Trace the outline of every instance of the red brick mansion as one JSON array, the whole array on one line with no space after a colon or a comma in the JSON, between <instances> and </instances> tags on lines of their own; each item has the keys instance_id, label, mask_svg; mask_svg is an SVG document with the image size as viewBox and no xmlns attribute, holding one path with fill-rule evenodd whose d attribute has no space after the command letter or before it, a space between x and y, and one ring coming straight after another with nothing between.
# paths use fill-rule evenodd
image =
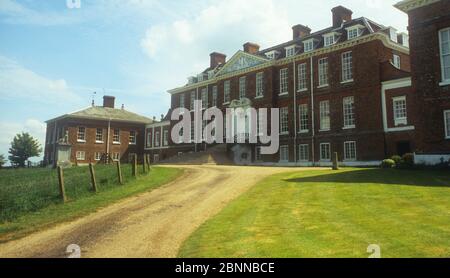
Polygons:
<instances>
[{"instance_id":1,"label":"red brick mansion","mask_svg":"<svg viewBox=\"0 0 450 278\"><path fill-rule=\"evenodd\" d=\"M378 165L382 159L394 154L402 154L414 151L417 145L415 133L418 122L418 113L411 84L411 66L409 52L409 37L405 34L398 34L394 28L387 27L363 17L354 19L351 10L341 6L332 9L332 27L315 32L303 25L297 25L292 28L293 38L288 42L262 50L256 43L247 43L228 62L225 55L215 52L210 55L210 67L195 77L190 77L187 85L169 91L172 98L172 110L181 107L193 110L194 100L202 100L205 107L216 107L223 110L239 103L255 108L280 108L280 148L278 154L261 156L259 144L241 144L246 153L247 163L263 164L322 165L330 163L333 152L337 152L341 160L348 165ZM170 148L164 151L167 156L202 150L209 147L204 144L175 144L170 141ZM152 138L153 126L147 128L147 139ZM167 129L176 123L167 121ZM231 153L235 146L231 144L228 149Z\"/></svg>"},{"instance_id":2,"label":"red brick mansion","mask_svg":"<svg viewBox=\"0 0 450 278\"><path fill-rule=\"evenodd\" d=\"M279 108L280 147L278 153L267 155L261 153L262 143L228 143L225 148L229 156L245 164L309 166L331 164L332 154L337 152L342 165L379 165L382 160L395 154L415 153L416 162L432 164L450 160L450 0L405 0L394 6L410 15L409 34L399 33L395 28L377 23L365 17L353 18L351 9L339 6L332 9L332 25L328 28L314 32L306 26L298 24L292 27L292 40L263 50L255 43L247 43L228 60L225 54L211 52L209 67L197 75L189 78L186 85L170 90L171 106L168 115L159 122L143 118L124 125L124 143L135 140L137 147L130 145L120 151L121 156L130 153L149 153L155 161L190 153L204 151L215 146L204 142L173 143L170 134L177 122L171 119L171 112L178 108L186 108L194 119L194 102L201 99L204 109L215 107L224 112L228 108ZM94 158L99 155L93 148L87 148ZM107 131L107 138L116 136L113 131ZM182 130L193 138L191 130ZM105 124L103 130L110 130ZM72 153L73 158L79 153ZM55 132L48 131L49 136Z\"/></svg>"}]
</instances>

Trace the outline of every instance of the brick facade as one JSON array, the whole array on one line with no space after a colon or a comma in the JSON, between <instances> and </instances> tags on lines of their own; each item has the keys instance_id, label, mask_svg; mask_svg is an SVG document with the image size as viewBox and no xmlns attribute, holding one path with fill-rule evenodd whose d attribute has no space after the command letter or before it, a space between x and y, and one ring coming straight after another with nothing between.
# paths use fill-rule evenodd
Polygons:
<instances>
[{"instance_id":1,"label":"brick facade","mask_svg":"<svg viewBox=\"0 0 450 278\"><path fill-rule=\"evenodd\" d=\"M180 108L180 98L184 97L185 107L189 109L191 93L195 93L196 99L201 99L202 89L206 88L208 93L208 108L212 105L212 88L217 85L218 95L217 107L224 111L229 105L224 103L224 82L230 82L230 100L239 99L239 79L246 76L246 98L250 100L253 108L278 108L287 107L289 116L289 134L280 136L280 145L289 145L289 162L293 163L299 160L299 145L309 144L309 162L325 162L320 160L320 143L330 143L331 152L338 152L340 159L344 161L344 142L356 142L356 157L354 162L374 163L399 152L399 146L404 147L401 143L408 142L411 152L414 145L416 117L415 103L410 86L397 89L385 89L386 101L386 114L388 126L384 127L383 121L382 82L408 79L411 66L407 47L390 40L381 26L365 19L348 20L349 10L341 7L333 10L333 18L336 22L339 17L335 12L346 13L340 16L347 21L341 23L343 31L357 24L365 24L359 37L352 40L346 40L346 30L342 32L337 43L328 47L324 47L320 37L328 31L321 31L310 35L308 30L299 33L296 26L306 27L302 25L293 26L294 40L285 44L255 53L255 48L250 48L245 43L243 52L238 52L228 63L234 61L247 54L262 57L274 50L278 51L279 57L262 65L220 76L220 71L210 80L202 81L169 91L171 93L172 109ZM393 117L392 97L405 95L408 114L408 128L404 127L391 128ZM344 128L343 100L347 97L354 97L355 128ZM320 101L329 101L331 125L330 130L324 131L320 130ZM343 83L342 54L352 52L352 69L353 81ZM298 111L300 104L308 104L309 132L298 134L300 122ZM319 86L318 62L323 58L328 58L328 86ZM299 64L306 64L306 90L297 91L298 79L298 68ZM260 99L256 95L256 76L259 72L264 74L264 95ZM288 70L287 94L280 95L280 72L283 68ZM302 49L302 41L313 37L317 39L317 48L309 54ZM178 151L189 152L204 148L204 145L183 144L170 146ZM291 57L285 57L284 48L294 44L299 51ZM280 162L280 154L262 156L263 162ZM400 69L393 65L393 55L399 55L401 63ZM312 115L311 94L313 90L314 114ZM257 145L251 145L253 160ZM316 124L313 132L312 119ZM313 78L313 84L311 84L311 67ZM211 67L204 72L215 70Z\"/></svg>"},{"instance_id":2,"label":"brick facade","mask_svg":"<svg viewBox=\"0 0 450 278\"><path fill-rule=\"evenodd\" d=\"M73 165L82 165L90 163L101 163L111 160L119 160L123 162L129 162L132 155L137 154L139 158L144 154L145 134L145 124L153 121L133 113L124 110L124 109L114 109L114 97L105 96L103 106L96 106L71 114L65 115L55 119L47 121L47 126L44 156L44 162L48 165L56 165L62 163L70 163ZM59 156L62 148L70 150L70 152L62 161ZM136 142L132 142L133 138Z\"/></svg>"},{"instance_id":3,"label":"brick facade","mask_svg":"<svg viewBox=\"0 0 450 278\"><path fill-rule=\"evenodd\" d=\"M401 8L408 12L409 18L410 45L411 51L411 62L413 89L417 99L418 115L422 115L417 126L417 152L428 154L450 154L450 138L446 138L445 130L444 111L450 110L450 82L445 82L442 72L442 68L439 35L440 31L450 28L450 1L440 1L429 4L419 5L412 10Z\"/></svg>"}]
</instances>

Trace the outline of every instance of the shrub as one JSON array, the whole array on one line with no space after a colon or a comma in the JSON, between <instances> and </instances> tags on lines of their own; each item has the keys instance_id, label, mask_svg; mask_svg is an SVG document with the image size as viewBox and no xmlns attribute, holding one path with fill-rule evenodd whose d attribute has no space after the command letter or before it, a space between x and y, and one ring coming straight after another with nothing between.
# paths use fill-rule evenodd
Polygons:
<instances>
[{"instance_id":1,"label":"shrub","mask_svg":"<svg viewBox=\"0 0 450 278\"><path fill-rule=\"evenodd\" d=\"M399 155L395 155L391 157L391 160L393 160L397 166L401 164L402 162L402 157L399 156Z\"/></svg>"},{"instance_id":2,"label":"shrub","mask_svg":"<svg viewBox=\"0 0 450 278\"><path fill-rule=\"evenodd\" d=\"M396 162L392 159L386 159L382 161L381 167L385 169L395 168L394 167L396 166Z\"/></svg>"},{"instance_id":3,"label":"shrub","mask_svg":"<svg viewBox=\"0 0 450 278\"><path fill-rule=\"evenodd\" d=\"M402 164L404 164L404 166L411 167L415 166L414 165L414 154L410 153L406 153L408 154L403 155L402 160Z\"/></svg>"}]
</instances>

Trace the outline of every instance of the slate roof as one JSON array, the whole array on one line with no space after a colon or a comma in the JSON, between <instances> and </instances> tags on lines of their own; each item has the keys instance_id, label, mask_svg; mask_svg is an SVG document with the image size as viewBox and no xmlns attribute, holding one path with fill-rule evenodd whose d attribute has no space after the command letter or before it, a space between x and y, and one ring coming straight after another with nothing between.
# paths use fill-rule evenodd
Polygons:
<instances>
[{"instance_id":1,"label":"slate roof","mask_svg":"<svg viewBox=\"0 0 450 278\"><path fill-rule=\"evenodd\" d=\"M316 42L314 48L317 49L324 47L324 42L323 35L332 32L336 32L340 34L337 39L336 43L340 43L347 40L347 33L346 28L357 25L360 25L365 27L360 35L361 36L379 32L383 32L388 34L387 27L381 24L375 22L365 17L360 17L347 22L344 22L341 26L335 27L332 26L315 32L311 34L301 38L297 38L271 47L266 49L261 50L253 55L265 58L267 53L276 50L279 54L275 58L276 60L281 59L286 57L286 52L285 54L284 48L290 46L297 46L297 55L303 51L303 42L310 39L316 39ZM223 67L227 65L231 61L227 61L225 64L221 64L215 69L208 68L202 72L207 80L206 75L208 71L213 70L216 74ZM190 84L186 84L185 87L189 85Z\"/></svg>"},{"instance_id":2,"label":"slate roof","mask_svg":"<svg viewBox=\"0 0 450 278\"><path fill-rule=\"evenodd\" d=\"M154 123L152 119L137 114L123 109L117 109L100 106L94 106L85 109L64 115L48 121L46 122L52 122L58 120L69 118L79 119L100 120L109 120L119 122L136 123L149 124Z\"/></svg>"}]
</instances>

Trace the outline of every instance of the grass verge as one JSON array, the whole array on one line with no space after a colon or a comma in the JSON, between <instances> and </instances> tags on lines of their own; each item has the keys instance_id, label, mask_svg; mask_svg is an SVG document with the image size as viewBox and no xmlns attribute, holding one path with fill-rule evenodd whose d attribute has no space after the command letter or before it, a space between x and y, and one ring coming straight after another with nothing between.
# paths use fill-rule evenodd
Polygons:
<instances>
[{"instance_id":1,"label":"grass verge","mask_svg":"<svg viewBox=\"0 0 450 278\"><path fill-rule=\"evenodd\" d=\"M371 244L378 244L381 248L381 257L450 257L450 173L442 171L426 171L363 169L344 169L339 171L301 171L297 173L275 175L264 180L226 207L223 211L200 227L183 245L179 253L179 257L239 257L243 258L278 257L309 257L318 258L337 257L368 258L367 247Z\"/></svg>"},{"instance_id":2,"label":"grass verge","mask_svg":"<svg viewBox=\"0 0 450 278\"><path fill-rule=\"evenodd\" d=\"M26 235L59 223L69 221L89 214L120 200L134 195L152 190L169 182L174 180L182 174L183 170L173 168L153 167L149 175L139 177L128 182L124 186L117 185L110 187L105 191L96 194L92 193L79 195L77 199L71 199L67 204L57 203L52 203L41 209L23 214L17 217L12 220L0 223L0 242L4 242L22 237Z\"/></svg>"}]
</instances>

